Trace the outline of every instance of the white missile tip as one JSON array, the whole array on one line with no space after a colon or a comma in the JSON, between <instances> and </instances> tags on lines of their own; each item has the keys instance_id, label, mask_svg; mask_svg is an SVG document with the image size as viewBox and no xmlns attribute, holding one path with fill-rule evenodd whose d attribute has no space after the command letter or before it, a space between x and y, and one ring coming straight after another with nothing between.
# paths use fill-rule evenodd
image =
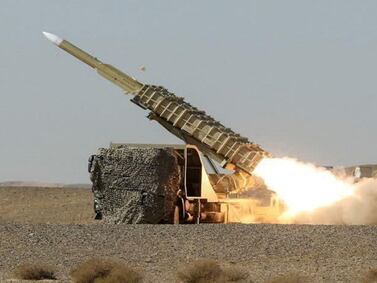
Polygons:
<instances>
[{"instance_id":1,"label":"white missile tip","mask_svg":"<svg viewBox=\"0 0 377 283\"><path fill-rule=\"evenodd\" d=\"M51 33L45 32L43 32L43 35L49 40L58 46L62 43L63 39L62 39L55 35Z\"/></svg>"}]
</instances>

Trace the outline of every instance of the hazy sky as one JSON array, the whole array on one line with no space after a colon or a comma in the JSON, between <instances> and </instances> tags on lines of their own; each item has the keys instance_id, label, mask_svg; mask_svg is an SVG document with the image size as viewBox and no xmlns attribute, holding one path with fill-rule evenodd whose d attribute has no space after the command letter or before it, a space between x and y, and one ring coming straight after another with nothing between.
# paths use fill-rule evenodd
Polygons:
<instances>
[{"instance_id":1,"label":"hazy sky","mask_svg":"<svg viewBox=\"0 0 377 283\"><path fill-rule=\"evenodd\" d=\"M93 70L47 41L40 32L49 31L63 37L106 62L118 67L142 81L162 85L243 135L258 143L275 155L296 157L302 160L325 165L348 165L366 163L377 163L377 116L377 1L128 1L26 1L2 0L0 7L0 135L0 181L19 180L31 180L61 182L89 182L86 170L88 156L111 142L175 143L179 141L156 123L144 118L148 113L134 105L122 91L96 74ZM137 69L143 64L148 69L143 73Z\"/></svg>"}]
</instances>

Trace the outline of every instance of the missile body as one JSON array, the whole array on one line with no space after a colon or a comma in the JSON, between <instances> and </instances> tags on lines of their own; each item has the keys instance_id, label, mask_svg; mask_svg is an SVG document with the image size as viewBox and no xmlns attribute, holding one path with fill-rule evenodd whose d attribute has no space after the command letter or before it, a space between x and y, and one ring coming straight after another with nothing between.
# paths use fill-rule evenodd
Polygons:
<instances>
[{"instance_id":1,"label":"missile body","mask_svg":"<svg viewBox=\"0 0 377 283\"><path fill-rule=\"evenodd\" d=\"M230 129L225 127L220 123L204 112L199 110L167 90L160 86L142 84L116 68L97 59L69 42L49 33L44 32L44 35L51 41L59 47L93 68L96 69L99 74L120 87L127 93L134 95L131 101L144 109L148 109L151 111L147 118L155 120L173 134L187 143L196 145L200 151L212 159L217 161L225 168L239 170L251 174L260 160L269 154L258 145L241 136Z\"/></svg>"},{"instance_id":2,"label":"missile body","mask_svg":"<svg viewBox=\"0 0 377 283\"><path fill-rule=\"evenodd\" d=\"M101 61L82 50L68 41L62 39L51 33L43 32L46 37L60 48L64 50L81 61L85 63L91 67L97 70L100 75L109 80L120 87L126 92L131 94L135 94L144 86L142 84L121 71L111 65L102 63Z\"/></svg>"}]
</instances>

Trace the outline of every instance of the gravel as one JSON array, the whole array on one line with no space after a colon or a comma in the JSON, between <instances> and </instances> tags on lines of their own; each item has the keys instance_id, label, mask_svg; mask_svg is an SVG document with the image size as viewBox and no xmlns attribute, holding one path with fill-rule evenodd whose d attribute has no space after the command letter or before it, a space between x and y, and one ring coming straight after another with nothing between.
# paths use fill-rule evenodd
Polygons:
<instances>
[{"instance_id":1,"label":"gravel","mask_svg":"<svg viewBox=\"0 0 377 283\"><path fill-rule=\"evenodd\" d=\"M253 282L264 282L280 274L297 273L308 276L314 282L359 282L361 277L371 268L377 267L377 226L336 226L314 225L268 225L264 224L248 225L237 224L225 225L210 224L206 225L116 225L94 224L90 225L22 224L1 224L0 229L0 279L11 278L10 271L17 264L33 261L45 262L57 266L58 276L63 281L68 279L69 270L78 263L90 257L104 257L122 260L139 269L145 274L146 282L175 282L176 269L197 259L214 259L225 265L235 265L248 271Z\"/></svg>"}]
</instances>

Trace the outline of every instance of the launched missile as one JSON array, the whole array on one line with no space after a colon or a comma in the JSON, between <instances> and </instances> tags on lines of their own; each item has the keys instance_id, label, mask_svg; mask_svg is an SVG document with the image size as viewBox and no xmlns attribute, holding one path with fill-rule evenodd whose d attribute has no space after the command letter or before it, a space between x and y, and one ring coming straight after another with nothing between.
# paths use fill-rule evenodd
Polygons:
<instances>
[{"instance_id":1,"label":"launched missile","mask_svg":"<svg viewBox=\"0 0 377 283\"><path fill-rule=\"evenodd\" d=\"M265 156L269 156L268 152L264 151L261 147L227 128L204 112L199 110L167 90L160 86L149 85L141 83L111 65L103 63L99 60L67 41L51 33L43 32L46 37L57 46L88 65L97 70L100 75L122 88L127 93L135 96L130 100L142 108L151 111L147 118L155 120L173 134L187 143L196 145L201 152L214 160L218 161L224 168L233 169L239 169L249 174L254 170L256 166Z\"/></svg>"},{"instance_id":2,"label":"launched missile","mask_svg":"<svg viewBox=\"0 0 377 283\"><path fill-rule=\"evenodd\" d=\"M60 48L64 50L83 62L95 69L96 69L99 74L109 80L123 89L127 93L135 94L144 86L142 84L116 68L108 64L104 64L99 60L67 41L53 34L47 32L43 32L46 38L48 39Z\"/></svg>"}]
</instances>

